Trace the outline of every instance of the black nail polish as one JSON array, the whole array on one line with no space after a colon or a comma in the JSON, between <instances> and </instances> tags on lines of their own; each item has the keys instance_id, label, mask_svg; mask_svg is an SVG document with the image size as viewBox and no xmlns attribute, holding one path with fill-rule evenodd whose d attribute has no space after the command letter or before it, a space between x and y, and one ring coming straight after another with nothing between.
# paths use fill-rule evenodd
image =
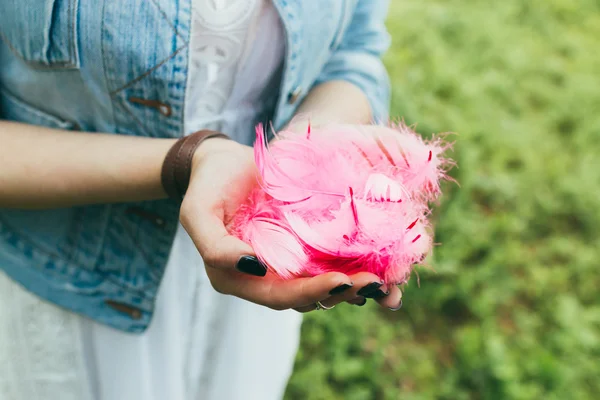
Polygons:
<instances>
[{"instance_id":1,"label":"black nail polish","mask_svg":"<svg viewBox=\"0 0 600 400\"><path fill-rule=\"evenodd\" d=\"M239 260L236 266L236 269L241 272L251 275L262 277L266 275L267 271L266 266L261 263L256 257L250 256L242 256Z\"/></svg>"},{"instance_id":2,"label":"black nail polish","mask_svg":"<svg viewBox=\"0 0 600 400\"><path fill-rule=\"evenodd\" d=\"M354 305L361 307L363 306L367 303L367 299L365 298L364 297L361 303L358 303Z\"/></svg>"},{"instance_id":3,"label":"black nail polish","mask_svg":"<svg viewBox=\"0 0 600 400\"><path fill-rule=\"evenodd\" d=\"M379 299L385 297L389 295L389 290L388 292L384 292L380 289L378 289L373 292L365 295L365 297L375 299Z\"/></svg>"},{"instance_id":4,"label":"black nail polish","mask_svg":"<svg viewBox=\"0 0 600 400\"><path fill-rule=\"evenodd\" d=\"M379 289L382 285L381 283L377 282L373 282L369 284L360 289L357 293L358 296L368 297L367 295L371 294Z\"/></svg>"},{"instance_id":5,"label":"black nail polish","mask_svg":"<svg viewBox=\"0 0 600 400\"><path fill-rule=\"evenodd\" d=\"M401 299L398 306L395 308L390 308L392 307L388 308L392 311L397 311L401 309L403 304Z\"/></svg>"},{"instance_id":6,"label":"black nail polish","mask_svg":"<svg viewBox=\"0 0 600 400\"><path fill-rule=\"evenodd\" d=\"M335 295L343 293L343 292L352 287L352 285L350 284L343 284L333 289L328 293L331 295Z\"/></svg>"}]
</instances>

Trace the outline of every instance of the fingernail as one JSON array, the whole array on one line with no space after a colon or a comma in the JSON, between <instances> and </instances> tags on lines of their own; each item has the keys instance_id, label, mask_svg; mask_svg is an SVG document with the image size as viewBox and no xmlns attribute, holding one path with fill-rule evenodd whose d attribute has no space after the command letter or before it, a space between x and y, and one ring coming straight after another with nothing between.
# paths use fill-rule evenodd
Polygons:
<instances>
[{"instance_id":1,"label":"fingernail","mask_svg":"<svg viewBox=\"0 0 600 400\"><path fill-rule=\"evenodd\" d=\"M267 269L265 265L260 262L256 257L250 256L242 256L239 260L236 266L236 269L241 272L251 275L260 277L264 277L267 273Z\"/></svg>"},{"instance_id":2,"label":"fingernail","mask_svg":"<svg viewBox=\"0 0 600 400\"><path fill-rule=\"evenodd\" d=\"M399 305L395 308L390 308L392 307L388 308L392 311L397 311L401 309L403 304L402 301L402 299L400 299Z\"/></svg>"},{"instance_id":3,"label":"fingernail","mask_svg":"<svg viewBox=\"0 0 600 400\"><path fill-rule=\"evenodd\" d=\"M369 297L367 296L378 290L384 284L377 282L373 282L369 284L360 289L357 293L358 296Z\"/></svg>"},{"instance_id":4,"label":"fingernail","mask_svg":"<svg viewBox=\"0 0 600 400\"><path fill-rule=\"evenodd\" d=\"M366 295L364 296L368 298L377 299L382 298L388 296L390 292L389 291L385 292L384 292L380 289L378 289L373 292Z\"/></svg>"},{"instance_id":5,"label":"fingernail","mask_svg":"<svg viewBox=\"0 0 600 400\"><path fill-rule=\"evenodd\" d=\"M361 307L363 306L367 303L367 299L365 298L364 297L361 303L358 303L354 305Z\"/></svg>"},{"instance_id":6,"label":"fingernail","mask_svg":"<svg viewBox=\"0 0 600 400\"><path fill-rule=\"evenodd\" d=\"M345 291L353 286L352 284L342 284L333 289L328 293L331 295L335 295L343 293Z\"/></svg>"}]
</instances>

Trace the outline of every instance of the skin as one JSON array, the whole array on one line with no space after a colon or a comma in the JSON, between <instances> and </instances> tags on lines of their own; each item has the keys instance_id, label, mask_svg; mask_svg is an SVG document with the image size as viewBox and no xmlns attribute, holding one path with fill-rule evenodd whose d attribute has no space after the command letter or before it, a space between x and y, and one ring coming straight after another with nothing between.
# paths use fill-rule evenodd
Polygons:
<instances>
[{"instance_id":1,"label":"skin","mask_svg":"<svg viewBox=\"0 0 600 400\"><path fill-rule=\"evenodd\" d=\"M64 131L0 120L0 208L43 209L91 204L151 200L166 198L160 179L162 163L174 140ZM256 183L254 158L252 148L232 141L214 138L204 142L195 153L189 188L181 207L180 220L205 261L207 273L215 290L221 293L238 297L276 310L295 309L300 312L313 311L318 300L328 308L344 301L359 305L365 300L356 293L363 287L379 280L374 274L364 273L348 276L341 273L330 273L314 277L284 281L269 273L264 277L255 277L236 271L235 266L242 255L255 255L251 247L228 233L227 228L235 211ZM297 115L309 116L312 125L334 122L353 124L365 124L371 121L370 106L362 91L350 83L339 81L331 81L318 86L311 91L299 108ZM395 286L384 286L379 289L390 294L376 300L383 308L397 308L401 300L401 291ZM289 124L288 129L306 129L306 121L298 117ZM330 296L329 291L343 284L352 285L341 294Z\"/></svg>"}]
</instances>

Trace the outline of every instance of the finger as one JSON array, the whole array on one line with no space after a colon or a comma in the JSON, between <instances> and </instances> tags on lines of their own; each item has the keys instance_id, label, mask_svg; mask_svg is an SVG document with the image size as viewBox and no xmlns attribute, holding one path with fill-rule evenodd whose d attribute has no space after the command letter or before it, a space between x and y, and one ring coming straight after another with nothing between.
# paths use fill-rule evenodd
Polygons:
<instances>
[{"instance_id":1,"label":"finger","mask_svg":"<svg viewBox=\"0 0 600 400\"><path fill-rule=\"evenodd\" d=\"M317 301L322 301L330 296L329 292L342 285L352 285L350 278L342 273L333 272L310 278L298 278L290 280L282 280L272 274L260 279L237 273L220 270L210 272L211 281L217 290L259 304L278 310L314 306Z\"/></svg>"},{"instance_id":2,"label":"finger","mask_svg":"<svg viewBox=\"0 0 600 400\"><path fill-rule=\"evenodd\" d=\"M367 298L372 298L380 296L385 296L385 292L387 292L387 286L383 284L383 281L375 274L364 272L350 275L350 278L354 281L354 287L345 294L346 300L349 304L363 306L367 303Z\"/></svg>"},{"instance_id":3,"label":"finger","mask_svg":"<svg viewBox=\"0 0 600 400\"><path fill-rule=\"evenodd\" d=\"M359 294L362 293L367 292L369 296L383 295L384 293L381 289L387 290L386 287L377 276L371 273L361 272L350 276L354 284L352 287L348 287L321 301L322 305L328 308L333 307L342 302L349 302L350 304L363 305L366 303L365 297ZM312 311L316 308L312 305L302 309L302 312ZM379 289L380 294L373 294Z\"/></svg>"},{"instance_id":4,"label":"finger","mask_svg":"<svg viewBox=\"0 0 600 400\"><path fill-rule=\"evenodd\" d=\"M330 308L335 306L340 303L348 301L356 297L352 290L351 290L354 286L347 285L343 285L336 288L329 293L331 296L321 301L324 308ZM369 279L363 278L367 280Z\"/></svg>"},{"instance_id":5,"label":"finger","mask_svg":"<svg viewBox=\"0 0 600 400\"><path fill-rule=\"evenodd\" d=\"M402 293L400 289L396 286L390 286L388 295L375 299L376 302L381 306L389 309L393 311L396 311L400 309L402 305Z\"/></svg>"},{"instance_id":6,"label":"finger","mask_svg":"<svg viewBox=\"0 0 600 400\"><path fill-rule=\"evenodd\" d=\"M357 297L371 297L377 290L382 289L387 290L382 280L376 275L371 273L365 272L359 272L359 273L350 275L350 277L354 283L352 289L345 293L346 299L351 299Z\"/></svg>"},{"instance_id":7,"label":"finger","mask_svg":"<svg viewBox=\"0 0 600 400\"><path fill-rule=\"evenodd\" d=\"M321 301L324 308L330 308L334 307L340 303L353 300L358 298L353 294L352 288L354 285L344 284L335 288L329 292L330 297ZM311 306L302 307L295 310L303 313L313 311L317 309L316 305L309 305ZM361 280L370 281L369 277L363 276ZM365 299L361 297L359 298L362 302Z\"/></svg>"},{"instance_id":8,"label":"finger","mask_svg":"<svg viewBox=\"0 0 600 400\"><path fill-rule=\"evenodd\" d=\"M375 274L363 272L362 272L349 276L354 283L354 285L341 293L338 293L323 300L320 302L326 307L332 307L344 301L354 305L362 306L366 304L367 298L378 299L387 297L388 293L388 288ZM298 310L301 312L309 312L315 310L315 305L310 305Z\"/></svg>"},{"instance_id":9,"label":"finger","mask_svg":"<svg viewBox=\"0 0 600 400\"><path fill-rule=\"evenodd\" d=\"M367 303L367 299L361 296L359 296L347 301L349 302L347 303L358 306L363 306Z\"/></svg>"},{"instance_id":10,"label":"finger","mask_svg":"<svg viewBox=\"0 0 600 400\"><path fill-rule=\"evenodd\" d=\"M368 300L366 298L359 296L345 301L349 304L359 306L364 306ZM330 298L321 302L326 308L332 307L344 301L345 300L331 300L335 298L331 297ZM318 310L317 306L318 305L315 304L307 306L294 309L301 313L305 313L314 311Z\"/></svg>"},{"instance_id":11,"label":"finger","mask_svg":"<svg viewBox=\"0 0 600 400\"><path fill-rule=\"evenodd\" d=\"M317 310L317 308L316 304L315 304L307 306L294 308L297 312L304 313L312 312Z\"/></svg>"}]
</instances>

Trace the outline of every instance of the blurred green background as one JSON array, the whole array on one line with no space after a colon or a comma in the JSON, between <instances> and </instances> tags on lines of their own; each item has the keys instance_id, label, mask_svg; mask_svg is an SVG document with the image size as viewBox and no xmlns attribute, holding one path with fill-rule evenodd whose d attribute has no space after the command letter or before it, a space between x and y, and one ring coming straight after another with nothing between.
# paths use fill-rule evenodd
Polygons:
<instances>
[{"instance_id":1,"label":"blurred green background","mask_svg":"<svg viewBox=\"0 0 600 400\"><path fill-rule=\"evenodd\" d=\"M304 325L301 350L286 396L287 400L440 399L600 399L600 2L596 0L392 0L388 26L394 42L386 58L393 84L392 115L416 126L422 135L449 131L457 133L454 154L459 167L451 172L461 185L446 184L442 205L436 209L436 241L441 243L428 261L436 271L419 270L420 288L414 276L404 293L404 308L397 312L379 310L373 303L362 308L342 304L334 310L309 314Z\"/></svg>"}]
</instances>

